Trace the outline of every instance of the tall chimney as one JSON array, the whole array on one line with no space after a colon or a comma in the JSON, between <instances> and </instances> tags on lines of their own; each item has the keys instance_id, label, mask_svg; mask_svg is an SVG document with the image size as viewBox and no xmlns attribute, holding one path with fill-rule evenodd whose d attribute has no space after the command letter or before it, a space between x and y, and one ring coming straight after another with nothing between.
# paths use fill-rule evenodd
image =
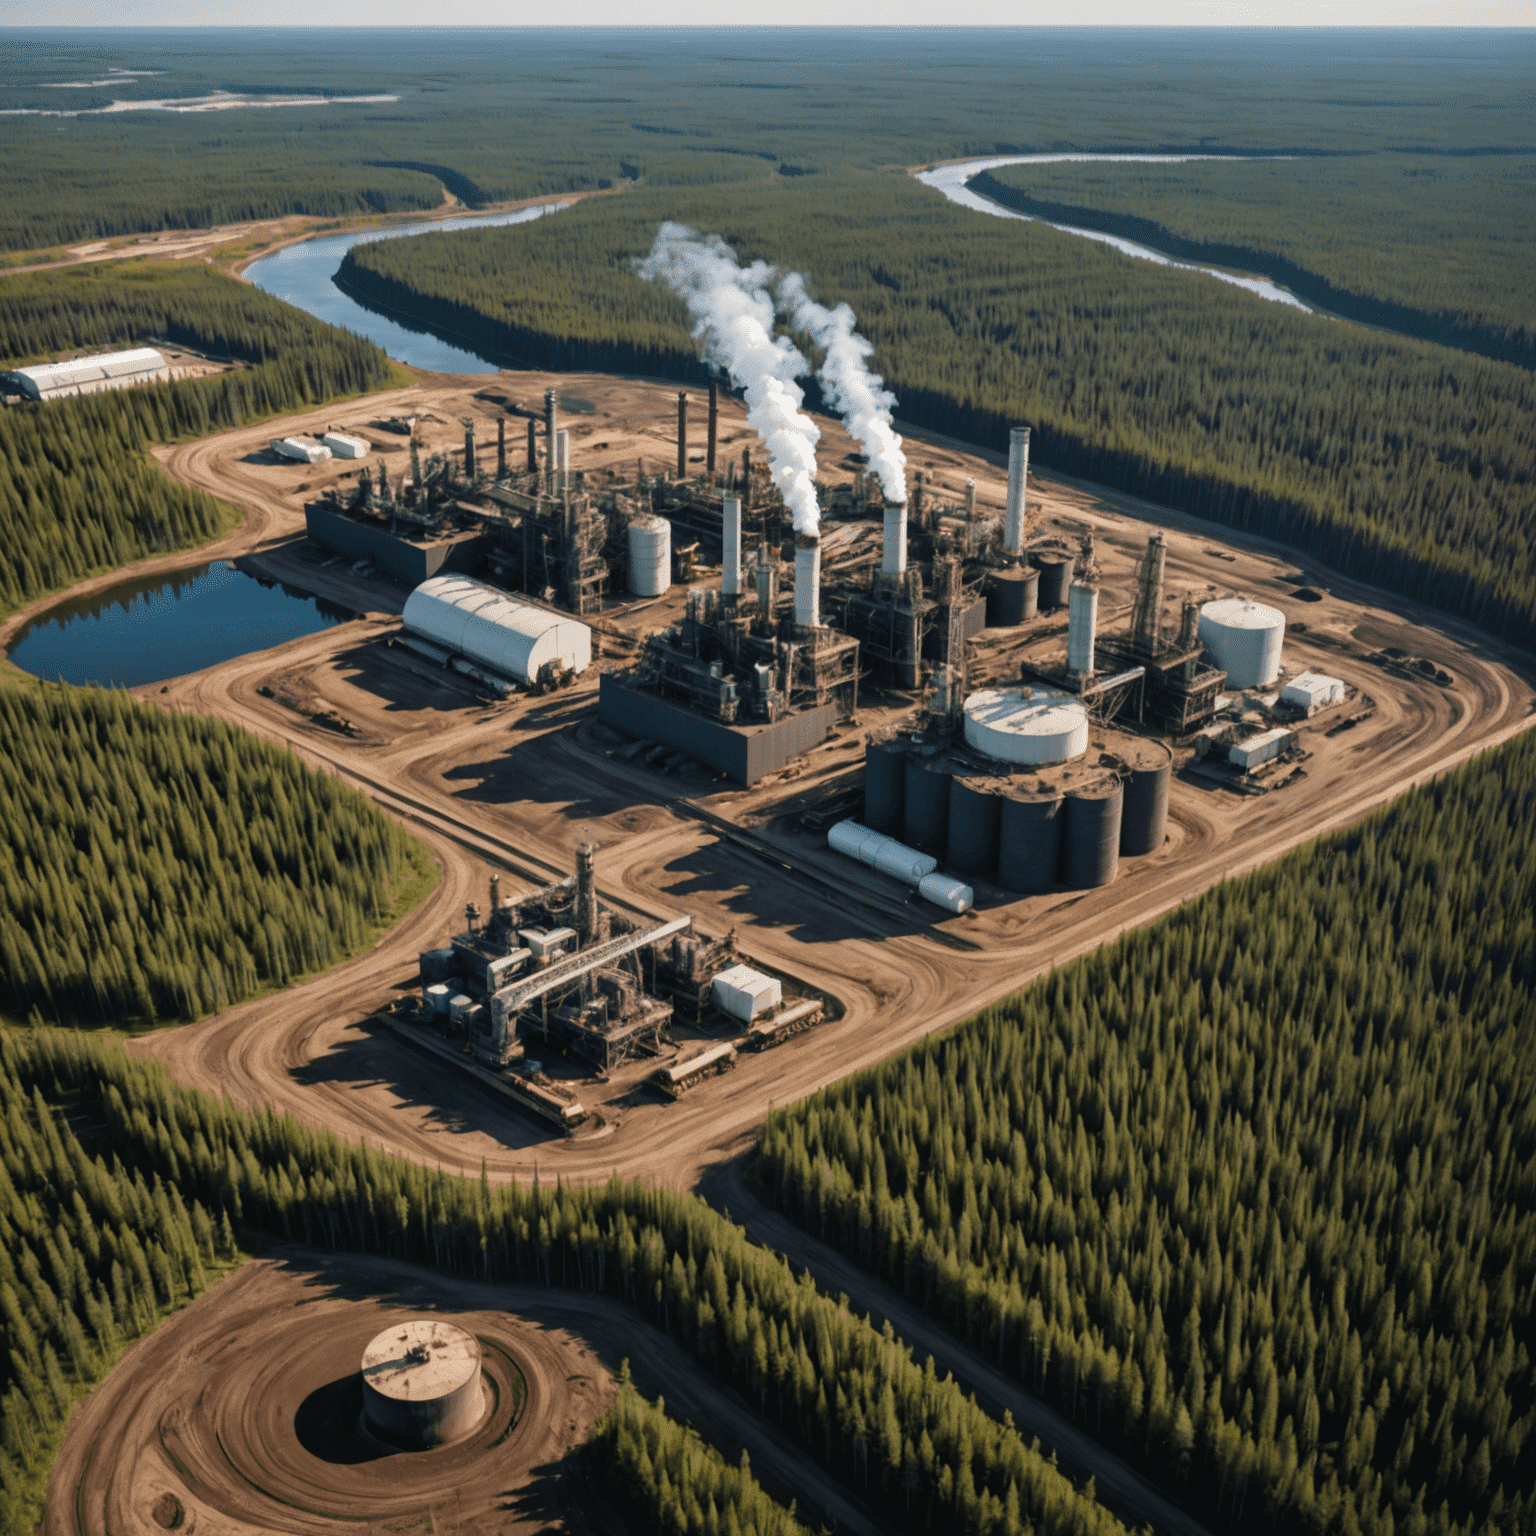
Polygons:
<instances>
[{"instance_id":1,"label":"tall chimney","mask_svg":"<svg viewBox=\"0 0 1536 1536\"><path fill-rule=\"evenodd\" d=\"M463 424L465 429L464 446L464 479L472 484L478 478L474 424L472 418L466 417Z\"/></svg>"},{"instance_id":2,"label":"tall chimney","mask_svg":"<svg viewBox=\"0 0 1536 1536\"><path fill-rule=\"evenodd\" d=\"M901 575L907 569L907 530L908 508L905 501L893 502L887 499L884 510L884 537L881 568L882 574Z\"/></svg>"},{"instance_id":3,"label":"tall chimney","mask_svg":"<svg viewBox=\"0 0 1536 1536\"><path fill-rule=\"evenodd\" d=\"M527 470L529 474L536 474L538 469L537 450L537 427L535 419L530 416L527 423Z\"/></svg>"},{"instance_id":4,"label":"tall chimney","mask_svg":"<svg viewBox=\"0 0 1536 1536\"><path fill-rule=\"evenodd\" d=\"M557 441L558 419L558 392L552 389L545 392L545 420L546 482L547 488L552 492L555 488L555 480L558 464L558 446Z\"/></svg>"},{"instance_id":5,"label":"tall chimney","mask_svg":"<svg viewBox=\"0 0 1536 1536\"><path fill-rule=\"evenodd\" d=\"M798 534L795 541L795 623L797 628L811 628L819 626L820 542L815 535Z\"/></svg>"},{"instance_id":6,"label":"tall chimney","mask_svg":"<svg viewBox=\"0 0 1536 1536\"><path fill-rule=\"evenodd\" d=\"M597 937L598 924L597 903L595 887L595 849L585 838L576 851L576 894L574 915L579 944L583 946L590 944Z\"/></svg>"},{"instance_id":7,"label":"tall chimney","mask_svg":"<svg viewBox=\"0 0 1536 1536\"><path fill-rule=\"evenodd\" d=\"M677 399L677 478L681 480L687 477L687 422L688 396L686 391L679 391Z\"/></svg>"},{"instance_id":8,"label":"tall chimney","mask_svg":"<svg viewBox=\"0 0 1536 1536\"><path fill-rule=\"evenodd\" d=\"M1009 477L1003 536L1004 553L1021 557L1024 551L1025 523L1025 505L1030 427L1014 427L1010 434Z\"/></svg>"},{"instance_id":9,"label":"tall chimney","mask_svg":"<svg viewBox=\"0 0 1536 1536\"><path fill-rule=\"evenodd\" d=\"M723 546L721 592L728 605L734 605L741 591L741 555L742 509L740 496L726 494L723 499L722 542Z\"/></svg>"},{"instance_id":10,"label":"tall chimney","mask_svg":"<svg viewBox=\"0 0 1536 1536\"><path fill-rule=\"evenodd\" d=\"M504 480L507 475L505 429L505 417L499 417L497 421L497 469L496 474L498 481Z\"/></svg>"},{"instance_id":11,"label":"tall chimney","mask_svg":"<svg viewBox=\"0 0 1536 1536\"><path fill-rule=\"evenodd\" d=\"M1132 630L1135 640L1148 651L1155 654L1159 646L1161 635L1161 612L1164 590L1166 547L1164 532L1158 531L1150 537L1138 576L1138 592L1133 611Z\"/></svg>"},{"instance_id":12,"label":"tall chimney","mask_svg":"<svg viewBox=\"0 0 1536 1536\"><path fill-rule=\"evenodd\" d=\"M706 472L713 478L716 470L717 438L718 432L718 386L716 381L712 379L709 384L707 426Z\"/></svg>"},{"instance_id":13,"label":"tall chimney","mask_svg":"<svg viewBox=\"0 0 1536 1536\"><path fill-rule=\"evenodd\" d=\"M568 429L560 429L557 433L556 441L558 453L558 489L562 492L568 492L570 487L570 469L569 465L570 449L570 435Z\"/></svg>"},{"instance_id":14,"label":"tall chimney","mask_svg":"<svg viewBox=\"0 0 1536 1536\"><path fill-rule=\"evenodd\" d=\"M1094 676L1099 571L1095 560L1092 532L1086 532L1082 538L1079 555L1075 563L1075 576L1069 594L1068 672L1082 684Z\"/></svg>"},{"instance_id":15,"label":"tall chimney","mask_svg":"<svg viewBox=\"0 0 1536 1536\"><path fill-rule=\"evenodd\" d=\"M489 887L490 897L489 909L493 915L500 910L500 879L499 874L493 872L490 877Z\"/></svg>"},{"instance_id":16,"label":"tall chimney","mask_svg":"<svg viewBox=\"0 0 1536 1536\"><path fill-rule=\"evenodd\" d=\"M757 571L757 579L759 610L760 618L772 625L777 596L775 566L765 550Z\"/></svg>"}]
</instances>

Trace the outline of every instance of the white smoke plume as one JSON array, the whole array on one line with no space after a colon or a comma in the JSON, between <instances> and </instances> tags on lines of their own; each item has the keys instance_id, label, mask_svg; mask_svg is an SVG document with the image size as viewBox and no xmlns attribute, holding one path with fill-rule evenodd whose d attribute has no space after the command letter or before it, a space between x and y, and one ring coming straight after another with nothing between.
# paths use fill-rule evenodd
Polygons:
<instances>
[{"instance_id":1,"label":"white smoke plume","mask_svg":"<svg viewBox=\"0 0 1536 1536\"><path fill-rule=\"evenodd\" d=\"M853 330L857 318L845 302L830 310L809 297L802 275L790 272L777 284L778 304L795 328L808 334L826 355L818 374L827 402L840 413L850 433L863 447L871 468L879 476L887 501L906 502L905 461L900 437L890 425L896 398L867 367L867 360L874 350L873 344Z\"/></svg>"},{"instance_id":2,"label":"white smoke plume","mask_svg":"<svg viewBox=\"0 0 1536 1536\"><path fill-rule=\"evenodd\" d=\"M761 261L740 268L734 251L719 236L701 236L685 226L669 221L661 225L649 254L637 264L641 278L664 283L684 301L695 321L693 335L702 342L703 359L724 369L746 398L748 419L767 451L771 475L791 513L795 532L816 535L820 519L814 484L819 429L800 409L805 395L793 379L809 371L807 360L786 337L773 337L774 305L768 289L776 270Z\"/></svg>"}]
</instances>

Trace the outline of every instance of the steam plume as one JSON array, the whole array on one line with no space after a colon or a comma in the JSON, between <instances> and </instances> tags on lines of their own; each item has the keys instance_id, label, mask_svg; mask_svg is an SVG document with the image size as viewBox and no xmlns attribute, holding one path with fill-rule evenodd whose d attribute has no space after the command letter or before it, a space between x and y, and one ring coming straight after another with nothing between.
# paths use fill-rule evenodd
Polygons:
<instances>
[{"instance_id":1,"label":"steam plume","mask_svg":"<svg viewBox=\"0 0 1536 1536\"><path fill-rule=\"evenodd\" d=\"M815 535L820 518L814 484L819 428L799 410L805 396L793 379L809 371L806 359L786 337L773 337L774 303L768 291L776 270L761 261L740 268L734 251L718 236L702 237L685 226L669 221L661 225L649 255L637 264L640 277L665 284L684 301L695 321L693 335L703 343L703 359L723 368L745 395L749 420L767 451L771 474L791 512L795 532Z\"/></svg>"},{"instance_id":2,"label":"steam plume","mask_svg":"<svg viewBox=\"0 0 1536 1536\"><path fill-rule=\"evenodd\" d=\"M878 474L888 502L906 502L905 461L900 438L891 427L891 414L897 398L883 386L882 377L870 373L865 362L874 350L873 344L853 330L857 318L845 302L831 310L809 298L802 275L790 272L777 285L779 304L795 328L807 333L826 354L818 375L828 402L839 411L851 435L862 445L872 469Z\"/></svg>"}]
</instances>

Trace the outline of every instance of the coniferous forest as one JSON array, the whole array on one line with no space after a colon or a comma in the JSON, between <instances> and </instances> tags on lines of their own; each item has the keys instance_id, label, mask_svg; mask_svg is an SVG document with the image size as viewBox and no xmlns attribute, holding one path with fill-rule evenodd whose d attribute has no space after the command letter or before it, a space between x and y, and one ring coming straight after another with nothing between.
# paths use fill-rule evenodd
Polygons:
<instances>
[{"instance_id":1,"label":"coniferous forest","mask_svg":"<svg viewBox=\"0 0 1536 1536\"><path fill-rule=\"evenodd\" d=\"M1341 832L1215 891L910 1052L769 1117L757 1171L775 1201L807 1227L892 1283L1113 1446L1195 1498L1221 1528L1420 1533L1536 1531L1536 743L1529 733Z\"/></svg>"},{"instance_id":2,"label":"coniferous forest","mask_svg":"<svg viewBox=\"0 0 1536 1536\"><path fill-rule=\"evenodd\" d=\"M422 891L429 871L426 851L361 795L263 739L211 718L174 715L110 692L43 685L27 689L0 688L0 843L7 851L0 873L0 1006L17 1018L76 1025L134 1025L193 1019L357 952L401 900Z\"/></svg>"},{"instance_id":3,"label":"coniferous forest","mask_svg":"<svg viewBox=\"0 0 1536 1536\"><path fill-rule=\"evenodd\" d=\"M0 308L0 357L8 368L64 351L169 341L241 364L223 374L83 397L20 405L0 410L0 609L16 607L81 578L137 559L208 541L224 526L219 504L211 496L173 482L147 458L149 445L205 434L342 395L378 388L395 381L390 363L374 344L314 319L255 288L205 268L132 261L5 277L5 305Z\"/></svg>"},{"instance_id":4,"label":"coniferous forest","mask_svg":"<svg viewBox=\"0 0 1536 1536\"><path fill-rule=\"evenodd\" d=\"M818 299L849 301L876 350L871 363L897 391L900 418L988 447L1005 449L1011 424L1029 422L1035 462L1289 544L1351 575L1464 617L1527 645L1536 622L1536 378L1519 366L1297 313L1200 275L1157 267L1039 224L988 218L951 204L907 177L824 177L684 192L640 189L521 226L406 238L354 247L336 281L359 301L406 314L518 365L703 377L682 304L632 271L665 218L726 235L742 255L805 272Z\"/></svg>"}]
</instances>

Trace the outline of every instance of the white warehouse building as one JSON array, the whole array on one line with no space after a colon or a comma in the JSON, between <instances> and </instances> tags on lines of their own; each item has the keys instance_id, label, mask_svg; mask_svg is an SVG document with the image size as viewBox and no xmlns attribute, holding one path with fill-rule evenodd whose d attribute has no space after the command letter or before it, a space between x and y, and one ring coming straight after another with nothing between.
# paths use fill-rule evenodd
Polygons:
<instances>
[{"instance_id":1,"label":"white warehouse building","mask_svg":"<svg viewBox=\"0 0 1536 1536\"><path fill-rule=\"evenodd\" d=\"M540 671L551 664L564 671L580 673L590 665L592 657L591 630L587 625L567 615L535 607L485 583L460 575L437 575L420 584L407 599L403 615L406 628L423 639L526 686L537 681Z\"/></svg>"},{"instance_id":2,"label":"white warehouse building","mask_svg":"<svg viewBox=\"0 0 1536 1536\"><path fill-rule=\"evenodd\" d=\"M63 362L19 368L0 374L0 380L10 393L17 393L30 400L43 401L171 380L171 369L165 357L152 347L129 350L79 358Z\"/></svg>"},{"instance_id":3,"label":"white warehouse building","mask_svg":"<svg viewBox=\"0 0 1536 1536\"><path fill-rule=\"evenodd\" d=\"M1345 686L1342 680L1306 670L1299 674L1281 690L1280 701L1302 710L1309 715L1330 704L1342 701L1345 696Z\"/></svg>"}]
</instances>

